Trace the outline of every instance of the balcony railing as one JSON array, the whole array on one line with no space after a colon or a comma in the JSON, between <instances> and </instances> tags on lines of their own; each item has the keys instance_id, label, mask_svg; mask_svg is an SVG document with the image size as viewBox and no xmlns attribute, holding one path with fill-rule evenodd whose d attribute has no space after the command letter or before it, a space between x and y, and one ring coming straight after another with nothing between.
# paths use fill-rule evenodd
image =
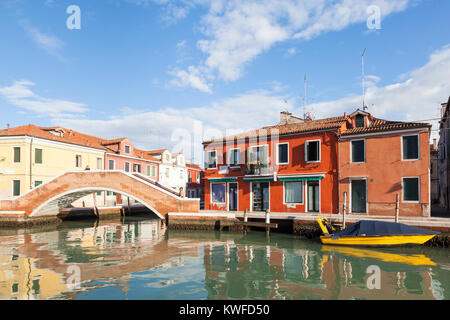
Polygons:
<instances>
[{"instance_id":1,"label":"balcony railing","mask_svg":"<svg viewBox=\"0 0 450 320\"><path fill-rule=\"evenodd\" d=\"M246 174L249 175L265 175L272 174L273 172L273 168L272 168L267 164L247 164L246 167Z\"/></svg>"}]
</instances>

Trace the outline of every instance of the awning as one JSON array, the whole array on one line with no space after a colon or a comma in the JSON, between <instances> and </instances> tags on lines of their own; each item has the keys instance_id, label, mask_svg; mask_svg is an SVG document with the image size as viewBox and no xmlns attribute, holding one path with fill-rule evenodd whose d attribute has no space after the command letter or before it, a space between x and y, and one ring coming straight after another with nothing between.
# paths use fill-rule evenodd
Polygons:
<instances>
[{"instance_id":1,"label":"awning","mask_svg":"<svg viewBox=\"0 0 450 320\"><path fill-rule=\"evenodd\" d=\"M209 182L234 182L238 179L235 177L228 177L224 178L208 178Z\"/></svg>"},{"instance_id":2,"label":"awning","mask_svg":"<svg viewBox=\"0 0 450 320\"><path fill-rule=\"evenodd\" d=\"M301 181L318 180L322 180L323 178L323 176L308 176L306 177L278 177L278 180L281 181Z\"/></svg>"},{"instance_id":3,"label":"awning","mask_svg":"<svg viewBox=\"0 0 450 320\"><path fill-rule=\"evenodd\" d=\"M263 177L261 178L244 178L244 182L253 182L257 183L264 182L269 182L274 181L273 177Z\"/></svg>"}]
</instances>

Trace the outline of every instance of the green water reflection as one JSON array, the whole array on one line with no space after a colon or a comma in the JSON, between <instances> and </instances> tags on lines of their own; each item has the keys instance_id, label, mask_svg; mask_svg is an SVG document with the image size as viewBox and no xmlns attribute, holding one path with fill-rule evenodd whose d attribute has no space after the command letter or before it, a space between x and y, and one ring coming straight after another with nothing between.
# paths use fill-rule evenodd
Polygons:
<instances>
[{"instance_id":1,"label":"green water reflection","mask_svg":"<svg viewBox=\"0 0 450 320\"><path fill-rule=\"evenodd\" d=\"M125 221L83 222L67 222L56 227L25 230L0 230L0 299L7 299L450 299L450 258L448 249L418 247L373 250L323 246L319 243L300 239L286 234L272 234L268 239L263 232L251 232L246 235L235 233L163 231L158 220L135 217ZM369 289L367 284L371 265L380 269L379 289Z\"/></svg>"}]
</instances>

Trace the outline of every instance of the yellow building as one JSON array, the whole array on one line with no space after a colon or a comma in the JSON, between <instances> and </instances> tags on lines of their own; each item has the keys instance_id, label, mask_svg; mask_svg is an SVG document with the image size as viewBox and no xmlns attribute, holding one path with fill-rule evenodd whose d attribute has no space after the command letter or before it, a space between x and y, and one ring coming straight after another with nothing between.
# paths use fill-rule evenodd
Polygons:
<instances>
[{"instance_id":1,"label":"yellow building","mask_svg":"<svg viewBox=\"0 0 450 320\"><path fill-rule=\"evenodd\" d=\"M66 171L87 170L103 170L106 150L102 143L102 139L77 132L72 130L56 127L45 128L32 125L17 127L0 130L0 199L8 199L19 196L37 186L50 180Z\"/></svg>"}]
</instances>

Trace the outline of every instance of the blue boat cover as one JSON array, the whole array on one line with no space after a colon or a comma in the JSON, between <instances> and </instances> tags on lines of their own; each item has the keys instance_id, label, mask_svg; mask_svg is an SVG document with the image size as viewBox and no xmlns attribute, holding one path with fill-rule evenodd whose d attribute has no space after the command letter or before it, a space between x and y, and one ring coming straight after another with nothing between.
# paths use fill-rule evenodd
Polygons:
<instances>
[{"instance_id":1,"label":"blue boat cover","mask_svg":"<svg viewBox=\"0 0 450 320\"><path fill-rule=\"evenodd\" d=\"M337 236L378 236L401 235L429 235L438 234L441 232L437 232L421 228L411 226L404 224L392 222L376 221L366 220L362 220L346 228L333 234Z\"/></svg>"}]
</instances>

